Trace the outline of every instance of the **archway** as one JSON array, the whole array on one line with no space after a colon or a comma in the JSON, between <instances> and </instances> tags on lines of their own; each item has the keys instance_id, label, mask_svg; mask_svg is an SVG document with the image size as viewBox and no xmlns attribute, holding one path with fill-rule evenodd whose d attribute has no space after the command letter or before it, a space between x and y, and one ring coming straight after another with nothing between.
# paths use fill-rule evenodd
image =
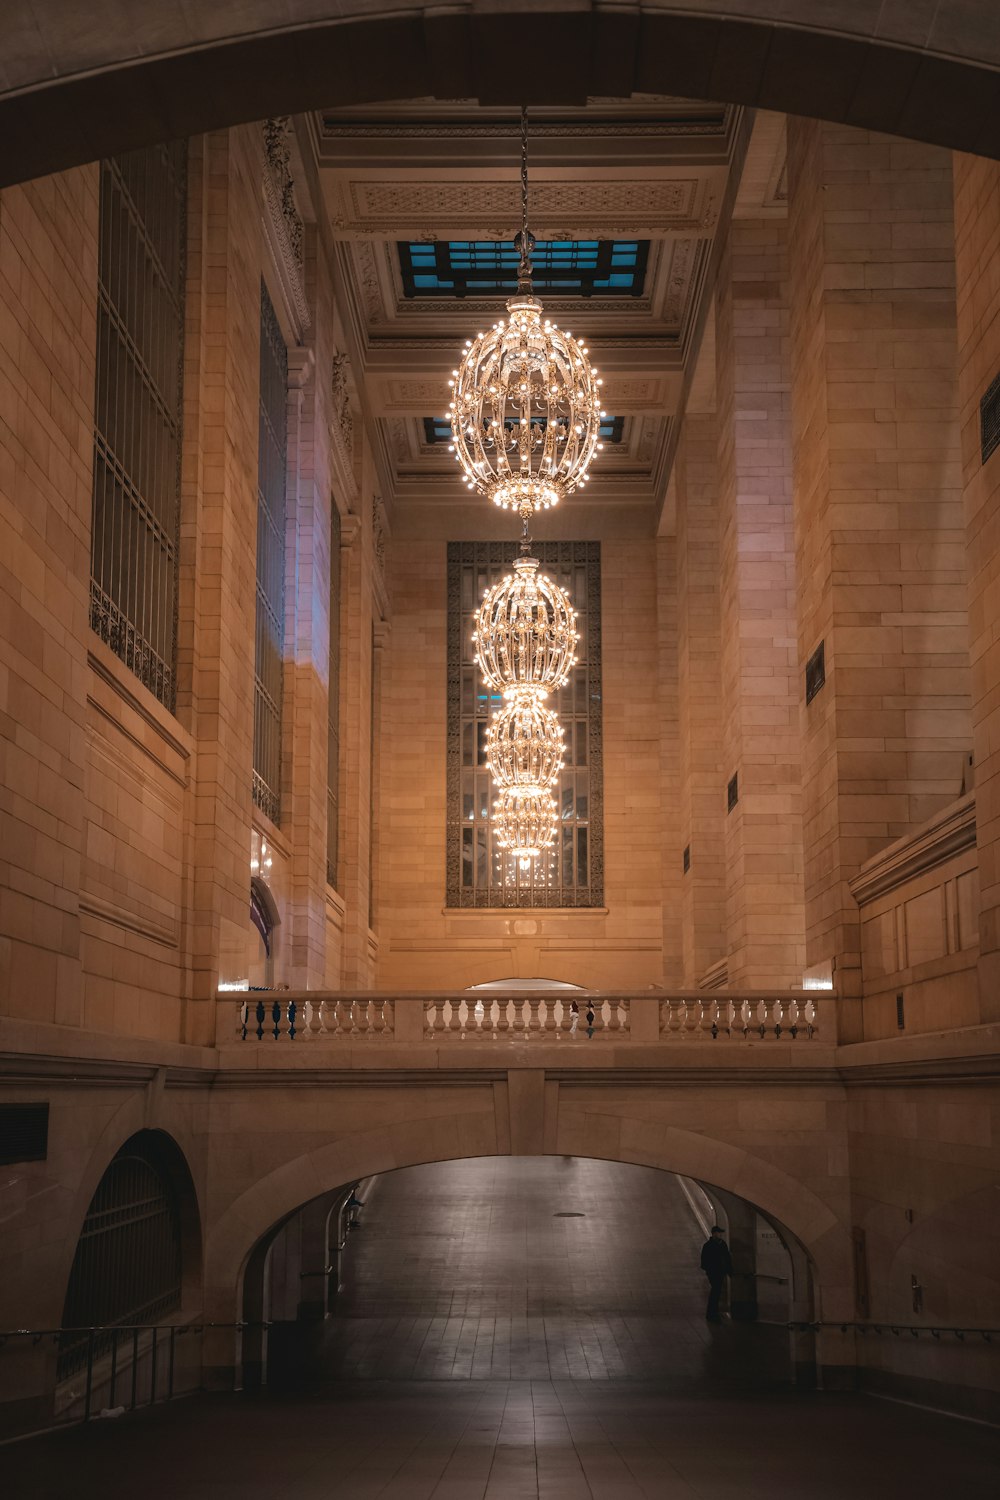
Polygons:
<instances>
[{"instance_id":1,"label":"archway","mask_svg":"<svg viewBox=\"0 0 1000 1500\"><path fill-rule=\"evenodd\" d=\"M738 1301L737 1285L756 1277L756 1252L744 1237L734 1244L732 1296L719 1331L705 1322L705 1285L698 1261L708 1227L692 1198L692 1184L656 1169L584 1157L474 1157L400 1169L375 1178L367 1187L364 1231L352 1240L343 1287L326 1326L294 1312L303 1274L302 1231L327 1206L327 1197L313 1200L262 1241L251 1257L251 1271L263 1245L290 1243L269 1281L267 1308L274 1359L267 1366L268 1385L310 1385L331 1380L560 1379L656 1380L661 1389L687 1392L750 1384L755 1389L816 1382L806 1351L788 1332L794 1308L791 1256L783 1254L783 1302L758 1315ZM247 1275L242 1316L250 1323L262 1316L256 1279ZM741 1212L753 1219L754 1205L727 1193L734 1230ZM782 1246L795 1238L779 1225Z\"/></svg>"},{"instance_id":2,"label":"archway","mask_svg":"<svg viewBox=\"0 0 1000 1500\"><path fill-rule=\"evenodd\" d=\"M497 0L389 11L366 0L319 7L308 0L289 0L276 26L272 7L221 5L194 21L182 10L153 16L142 0L121 0L114 27L79 27L62 6L34 6L34 27L22 26L19 11L0 21L5 90L0 93L0 129L9 146L0 169L0 185L32 178L141 145L277 114L348 104L417 97L474 98L485 104L583 104L588 97L654 93L713 99L809 115L995 157L1000 151L1000 52L995 31L969 23L962 0L946 0L918 18L902 6L895 21L879 6L849 8L838 18L822 0L799 0L793 25L781 0L741 0L739 16L720 16L711 0L606 7L583 0L570 7L544 0L530 9L531 47L519 50L517 69L509 66L519 18Z\"/></svg>"}]
</instances>

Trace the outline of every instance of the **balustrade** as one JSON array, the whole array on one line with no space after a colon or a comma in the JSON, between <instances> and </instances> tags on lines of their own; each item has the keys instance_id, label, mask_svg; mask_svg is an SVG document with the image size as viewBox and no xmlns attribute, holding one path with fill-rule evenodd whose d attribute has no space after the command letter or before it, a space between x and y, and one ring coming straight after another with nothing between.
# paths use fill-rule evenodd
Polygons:
<instances>
[{"instance_id":1,"label":"balustrade","mask_svg":"<svg viewBox=\"0 0 1000 1500\"><path fill-rule=\"evenodd\" d=\"M629 994L581 991L472 991L388 996L369 992L271 991L218 994L218 1042L378 1042L388 1040L442 1044L486 1042L607 1042L645 1044L683 1043L803 1043L818 1037L820 997L811 991L740 993L726 991ZM832 1008L832 996L826 995L821 1003Z\"/></svg>"}]
</instances>

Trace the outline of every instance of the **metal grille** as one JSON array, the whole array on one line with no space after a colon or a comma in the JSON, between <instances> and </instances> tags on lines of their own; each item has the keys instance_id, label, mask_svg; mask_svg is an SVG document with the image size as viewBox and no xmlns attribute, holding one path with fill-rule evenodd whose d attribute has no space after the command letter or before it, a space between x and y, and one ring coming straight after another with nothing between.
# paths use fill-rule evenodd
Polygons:
<instances>
[{"instance_id":1,"label":"metal grille","mask_svg":"<svg viewBox=\"0 0 1000 1500\"><path fill-rule=\"evenodd\" d=\"M332 507L331 525L328 719L327 838L327 883L337 888L339 850L339 785L340 739L339 728L341 565L340 553L341 541L341 519L335 503Z\"/></svg>"},{"instance_id":2,"label":"metal grille","mask_svg":"<svg viewBox=\"0 0 1000 1500\"><path fill-rule=\"evenodd\" d=\"M287 457L287 351L271 300L262 281L261 288L256 609L253 802L276 825L280 819L281 741L283 674L286 467Z\"/></svg>"},{"instance_id":3,"label":"metal grille","mask_svg":"<svg viewBox=\"0 0 1000 1500\"><path fill-rule=\"evenodd\" d=\"M0 1105L0 1164L5 1165L47 1159L49 1103L20 1104Z\"/></svg>"},{"instance_id":4,"label":"metal grille","mask_svg":"<svg viewBox=\"0 0 1000 1500\"><path fill-rule=\"evenodd\" d=\"M474 658L472 639L474 613L486 589L509 571L518 550L517 543L449 543L448 593L447 905L461 907L601 906L604 898L600 572L600 543L585 542L536 543L533 549L544 567L568 592L578 613L578 664L568 685L550 700L565 729L566 761L555 795L559 804L560 825L555 849L533 862L533 870L523 876L515 862L493 847L489 812L494 794L485 756L486 728L501 699L484 689Z\"/></svg>"},{"instance_id":5,"label":"metal grille","mask_svg":"<svg viewBox=\"0 0 1000 1500\"><path fill-rule=\"evenodd\" d=\"M807 662L805 670L805 701L808 706L825 684L825 643L821 642Z\"/></svg>"},{"instance_id":6,"label":"metal grille","mask_svg":"<svg viewBox=\"0 0 1000 1500\"><path fill-rule=\"evenodd\" d=\"M61 1338L58 1365L60 1379L80 1368L86 1358L88 1340L72 1330L154 1320L180 1305L182 1281L181 1229L179 1207L172 1184L153 1153L133 1139L113 1159L98 1186L84 1222L71 1271L62 1322L69 1331ZM93 1349L96 1355L111 1347L114 1334L108 1334L104 1345Z\"/></svg>"},{"instance_id":7,"label":"metal grille","mask_svg":"<svg viewBox=\"0 0 1000 1500\"><path fill-rule=\"evenodd\" d=\"M90 626L163 704L173 709L176 696L177 561L178 555L185 255L186 141L128 153L101 163L99 262Z\"/></svg>"}]
</instances>

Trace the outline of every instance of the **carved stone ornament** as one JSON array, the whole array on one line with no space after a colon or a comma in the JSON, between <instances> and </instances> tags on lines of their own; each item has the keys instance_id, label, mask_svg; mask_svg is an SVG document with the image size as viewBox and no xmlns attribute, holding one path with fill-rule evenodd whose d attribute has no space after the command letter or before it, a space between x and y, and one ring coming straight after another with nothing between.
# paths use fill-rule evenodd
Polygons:
<instances>
[{"instance_id":1,"label":"carved stone ornament","mask_svg":"<svg viewBox=\"0 0 1000 1500\"><path fill-rule=\"evenodd\" d=\"M285 290L303 331L311 322L303 279L303 221L297 207L288 136L289 115L265 120L263 126L264 162L262 176L263 195L267 214L266 224L271 236Z\"/></svg>"},{"instance_id":2,"label":"carved stone ornament","mask_svg":"<svg viewBox=\"0 0 1000 1500\"><path fill-rule=\"evenodd\" d=\"M380 495L374 495L372 506L372 522L373 552L378 572L384 578L385 573L386 543L382 512L382 503Z\"/></svg>"},{"instance_id":3,"label":"carved stone ornament","mask_svg":"<svg viewBox=\"0 0 1000 1500\"><path fill-rule=\"evenodd\" d=\"M349 356L345 353L337 353L333 357L331 371L331 391L333 420L346 454L349 460L353 458L354 440L353 414L350 405L350 390L349 385L350 367Z\"/></svg>"}]
</instances>

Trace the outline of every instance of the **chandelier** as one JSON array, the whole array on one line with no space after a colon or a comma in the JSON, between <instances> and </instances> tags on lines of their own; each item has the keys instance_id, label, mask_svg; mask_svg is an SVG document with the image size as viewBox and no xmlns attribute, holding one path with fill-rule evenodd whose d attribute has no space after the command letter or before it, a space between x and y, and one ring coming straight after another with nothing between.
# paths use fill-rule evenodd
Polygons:
<instances>
[{"instance_id":1,"label":"chandelier","mask_svg":"<svg viewBox=\"0 0 1000 1500\"><path fill-rule=\"evenodd\" d=\"M527 228L527 112L521 109L521 181L522 227L514 242L520 256L517 295L507 302L509 317L466 343L464 356L450 383L453 394L450 411L453 452L464 473L466 486L503 508L517 511L524 518L557 504L561 498L587 482L589 465L603 445L599 440L602 382L589 362L587 348L543 315L542 304L533 296L531 251L536 241Z\"/></svg>"},{"instance_id":2,"label":"chandelier","mask_svg":"<svg viewBox=\"0 0 1000 1500\"><path fill-rule=\"evenodd\" d=\"M514 857L523 872L556 841L559 808L552 793L564 764L564 730L545 700L568 682L576 660L576 615L567 592L539 570L539 560L530 556L529 519L587 481L587 470L600 444L600 385L583 346L542 315L542 306L532 294L531 236L527 226L527 115L521 110L521 177L522 227L514 242L519 252L518 293L507 304L510 317L468 343L460 368L453 373L451 407L452 449L464 472L467 486L522 517L521 554L510 573L487 591L479 607L474 636L476 660L487 688L505 700L486 730L486 761L498 793L492 809L494 847Z\"/></svg>"},{"instance_id":3,"label":"chandelier","mask_svg":"<svg viewBox=\"0 0 1000 1500\"><path fill-rule=\"evenodd\" d=\"M476 663L480 666L486 687L509 697L514 690L534 688L549 691L564 686L577 659L573 652L579 636L575 628L576 614L565 591L546 575L538 573L538 559L523 555L514 562L514 572L488 590L480 606L473 640L477 647Z\"/></svg>"}]
</instances>

